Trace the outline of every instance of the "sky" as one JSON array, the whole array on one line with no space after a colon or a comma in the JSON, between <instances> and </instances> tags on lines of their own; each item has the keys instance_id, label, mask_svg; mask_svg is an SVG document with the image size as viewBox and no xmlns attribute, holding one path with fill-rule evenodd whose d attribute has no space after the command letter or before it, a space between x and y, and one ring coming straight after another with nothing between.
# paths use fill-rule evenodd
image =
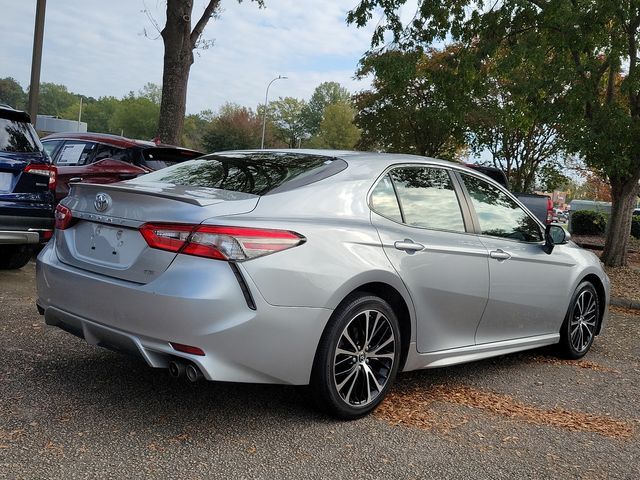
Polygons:
<instances>
[{"instance_id":1,"label":"sky","mask_svg":"<svg viewBox=\"0 0 640 480\"><path fill-rule=\"evenodd\" d=\"M220 18L210 21L202 38L215 41L211 48L197 51L190 75L186 112L196 113L205 109L215 110L227 101L254 108L264 102L265 90L270 80L281 74L289 78L273 83L269 93L270 100L286 96L308 99L319 84L325 81L337 81L352 92L368 88L369 80L355 81L354 76L360 58L369 49L373 25L360 29L346 24L346 14L359 0L266 0L266 8L260 9L256 3L246 0L240 4L233 0L223 0ZM144 10L161 26L164 22L164 0L47 0L41 81L64 84L73 92L93 97L106 96L121 97L131 91L139 91L148 81L161 85L163 49L162 39ZM13 77L26 89L29 82L36 0L0 0L3 21L0 33L0 77ZM204 8L205 0L194 0L193 26Z\"/></svg>"}]
</instances>

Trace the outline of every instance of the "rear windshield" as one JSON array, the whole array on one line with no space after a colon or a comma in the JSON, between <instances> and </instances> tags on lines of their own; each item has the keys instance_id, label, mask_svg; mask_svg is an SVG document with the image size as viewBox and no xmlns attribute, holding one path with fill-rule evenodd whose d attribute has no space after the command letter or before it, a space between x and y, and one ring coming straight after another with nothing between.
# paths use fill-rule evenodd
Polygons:
<instances>
[{"instance_id":1,"label":"rear windshield","mask_svg":"<svg viewBox=\"0 0 640 480\"><path fill-rule=\"evenodd\" d=\"M158 170L164 168L201 156L201 153L184 149L158 147L154 148L150 148L143 151L144 165L154 170Z\"/></svg>"},{"instance_id":2,"label":"rear windshield","mask_svg":"<svg viewBox=\"0 0 640 480\"><path fill-rule=\"evenodd\" d=\"M32 132L30 124L23 122L0 118L0 151L9 152L31 153L41 151L40 143Z\"/></svg>"},{"instance_id":3,"label":"rear windshield","mask_svg":"<svg viewBox=\"0 0 640 480\"><path fill-rule=\"evenodd\" d=\"M209 155L179 164L130 180L130 183L142 183L157 182L177 185L215 188L257 195L263 195L270 192L287 190L315 182L339 172L348 166L345 161L330 157L286 152L250 152L244 153Z\"/></svg>"}]
</instances>

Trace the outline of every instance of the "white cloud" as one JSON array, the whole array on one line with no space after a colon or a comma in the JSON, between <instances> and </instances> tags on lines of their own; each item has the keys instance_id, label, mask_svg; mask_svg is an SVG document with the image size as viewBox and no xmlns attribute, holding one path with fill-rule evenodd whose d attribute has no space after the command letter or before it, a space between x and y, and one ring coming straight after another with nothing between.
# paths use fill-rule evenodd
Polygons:
<instances>
[{"instance_id":1,"label":"white cloud","mask_svg":"<svg viewBox=\"0 0 640 480\"><path fill-rule=\"evenodd\" d=\"M287 75L290 79L275 83L270 91L270 99L282 96L309 97L317 85L323 81L337 81L353 91L368 87L367 82L356 82L353 77L359 59L369 47L372 28L360 29L345 24L346 12L356 4L355 0L266 0L267 8L259 9L257 4L245 0L242 4L226 0L219 19L210 22L204 34L205 39L215 39L215 44L211 49L199 51L191 70L187 106L188 112L196 112L206 108L216 108L228 100L255 108L264 98L264 91L268 82L278 74ZM143 12L143 0L113 0L109 2L94 0L48 0L41 80L65 84L73 91L95 97L105 95L121 96L132 90L138 90L147 82L161 83L163 47L161 39L153 41L143 35L144 28L150 34L157 34ZM3 24L5 28L0 34L0 77L13 76L25 87L29 81L35 2L7 2L3 7ZM160 0L146 0L146 5L161 25L164 20L164 2ZM195 1L194 18L203 10L204 1Z\"/></svg>"}]
</instances>

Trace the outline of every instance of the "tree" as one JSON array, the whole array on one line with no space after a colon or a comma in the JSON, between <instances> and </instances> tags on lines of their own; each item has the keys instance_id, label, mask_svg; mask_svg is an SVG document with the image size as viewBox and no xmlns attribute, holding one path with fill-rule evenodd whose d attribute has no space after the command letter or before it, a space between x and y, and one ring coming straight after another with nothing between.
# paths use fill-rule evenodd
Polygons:
<instances>
[{"instance_id":1,"label":"tree","mask_svg":"<svg viewBox=\"0 0 640 480\"><path fill-rule=\"evenodd\" d=\"M191 114L186 116L181 140L181 146L192 149L202 151L207 150L203 144L203 139L207 129L208 129L215 118L214 112L210 110L204 110L197 114Z\"/></svg>"},{"instance_id":2,"label":"tree","mask_svg":"<svg viewBox=\"0 0 640 480\"><path fill-rule=\"evenodd\" d=\"M27 95L19 83L13 77L8 77L0 79L0 103L7 104L17 109L25 109L26 107Z\"/></svg>"},{"instance_id":3,"label":"tree","mask_svg":"<svg viewBox=\"0 0 640 480\"><path fill-rule=\"evenodd\" d=\"M360 132L354 123L355 111L349 104L342 102L327 105L324 111L324 115L319 128L317 136L312 138L309 143L314 148L322 148L350 150L354 148L360 137Z\"/></svg>"},{"instance_id":4,"label":"tree","mask_svg":"<svg viewBox=\"0 0 640 480\"><path fill-rule=\"evenodd\" d=\"M477 85L470 99L470 110L467 116L471 142L476 153L486 149L491 153L494 166L503 170L513 191L531 193L537 188L550 191L559 183L563 183L565 178L560 172L559 158L563 148L558 129L559 114L554 106L561 93L556 85L548 82L537 68L546 68L544 61L539 65L527 62L513 63L504 52L497 52L493 58L483 61L477 75ZM471 55L478 55L471 49ZM461 54L468 54L462 49Z\"/></svg>"},{"instance_id":5,"label":"tree","mask_svg":"<svg viewBox=\"0 0 640 480\"><path fill-rule=\"evenodd\" d=\"M210 45L203 41L201 36L209 20L217 15L220 5L220 0L209 0L202 14L192 29L192 22L193 0L167 0L166 19L165 26L160 32L164 45L163 76L162 83L162 95L157 135L163 142L177 144L181 137L185 117L187 85L191 66L194 61L193 51L200 46ZM252 0L263 6L263 0Z\"/></svg>"},{"instance_id":6,"label":"tree","mask_svg":"<svg viewBox=\"0 0 640 480\"><path fill-rule=\"evenodd\" d=\"M44 82L40 84L39 105L38 113L44 115L50 115L62 117L65 111L75 105L78 109L80 100L79 96L73 93L69 92L65 85ZM75 119L77 119L77 109L76 111Z\"/></svg>"},{"instance_id":7,"label":"tree","mask_svg":"<svg viewBox=\"0 0 640 480\"><path fill-rule=\"evenodd\" d=\"M403 51L395 50L370 54L362 59L357 75L361 78L373 74L372 89L355 94L354 101L357 112L355 123L363 131L359 145L361 149L408 153L453 159L458 151L465 143L464 115L466 98L463 88L457 87L455 58L448 52L441 52L433 49L424 54L418 50Z\"/></svg>"},{"instance_id":8,"label":"tree","mask_svg":"<svg viewBox=\"0 0 640 480\"><path fill-rule=\"evenodd\" d=\"M440 2L419 2L415 16L407 26L402 23L398 12L407 0L362 0L348 15L348 21L362 27L371 20L374 11L382 18L374 32L372 40L376 46L385 39L385 32L391 31L394 41L411 46L429 44L434 40L450 38L476 48L483 57L490 57L502 49L513 62L546 63L548 81L562 88L563 96L556 104L562 123L561 133L569 149L579 154L588 166L603 173L608 177L612 190L612 209L601 259L608 266L625 265L632 212L635 206L640 176L640 74L638 61L640 34L640 5L637 1L595 0L589 2L558 0L506 0L489 4L480 0L447 0Z\"/></svg>"},{"instance_id":9,"label":"tree","mask_svg":"<svg viewBox=\"0 0 640 480\"><path fill-rule=\"evenodd\" d=\"M250 109L232 103L228 103L221 107L218 115L212 121L203 137L202 142L204 149L209 152L224 150L256 148L260 144L262 129L262 122L260 117Z\"/></svg>"},{"instance_id":10,"label":"tree","mask_svg":"<svg viewBox=\"0 0 640 480\"><path fill-rule=\"evenodd\" d=\"M315 89L303 112L304 122L308 135L313 136L317 135L320 129L320 125L324 116L325 108L330 105L341 103L348 104L351 99L351 95L349 91L336 82L323 82Z\"/></svg>"},{"instance_id":11,"label":"tree","mask_svg":"<svg viewBox=\"0 0 640 480\"><path fill-rule=\"evenodd\" d=\"M306 102L292 97L280 97L279 100L271 102L269 106L269 117L274 126L274 135L276 139L281 141L290 148L297 148L302 140L306 137L306 130L303 115L306 106Z\"/></svg>"},{"instance_id":12,"label":"tree","mask_svg":"<svg viewBox=\"0 0 640 480\"><path fill-rule=\"evenodd\" d=\"M116 133L132 138L151 140L154 136L158 126L159 105L146 97L130 92L126 97L119 101L109 123L109 130Z\"/></svg>"}]
</instances>

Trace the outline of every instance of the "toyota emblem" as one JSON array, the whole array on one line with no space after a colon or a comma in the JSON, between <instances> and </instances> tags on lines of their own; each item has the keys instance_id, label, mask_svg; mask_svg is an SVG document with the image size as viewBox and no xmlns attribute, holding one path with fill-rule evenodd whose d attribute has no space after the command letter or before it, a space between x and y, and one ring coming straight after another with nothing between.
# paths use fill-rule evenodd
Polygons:
<instances>
[{"instance_id":1,"label":"toyota emblem","mask_svg":"<svg viewBox=\"0 0 640 480\"><path fill-rule=\"evenodd\" d=\"M111 198L108 194L104 193L98 193L95 198L94 202L94 206L97 211L103 212L110 208L112 202Z\"/></svg>"}]
</instances>

